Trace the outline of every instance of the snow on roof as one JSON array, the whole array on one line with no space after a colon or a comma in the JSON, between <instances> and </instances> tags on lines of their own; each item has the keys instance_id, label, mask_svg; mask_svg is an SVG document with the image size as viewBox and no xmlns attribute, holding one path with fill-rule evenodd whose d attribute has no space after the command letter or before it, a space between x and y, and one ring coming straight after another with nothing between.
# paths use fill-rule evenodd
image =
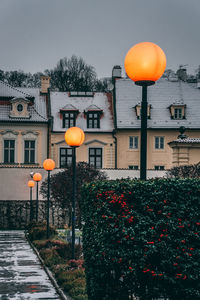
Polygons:
<instances>
[{"instance_id":1,"label":"snow on roof","mask_svg":"<svg viewBox=\"0 0 200 300\"><path fill-rule=\"evenodd\" d=\"M178 138L175 140L169 143L169 144L172 143L189 143L193 144L196 143L200 143L200 138L191 138L187 137L189 138L183 138L185 139Z\"/></svg>"},{"instance_id":2,"label":"snow on roof","mask_svg":"<svg viewBox=\"0 0 200 300\"><path fill-rule=\"evenodd\" d=\"M93 104L94 105L91 105L85 109L86 112L91 111L102 111L102 109L97 106Z\"/></svg>"},{"instance_id":3,"label":"snow on roof","mask_svg":"<svg viewBox=\"0 0 200 300\"><path fill-rule=\"evenodd\" d=\"M20 88L22 87L15 88L5 83L0 81L0 97L11 98L11 97L16 98L21 98L25 99L30 102L31 101L26 98L34 98L34 102L33 105L28 107L28 109L30 112L30 117L29 119L23 118L9 118L9 113L11 109L11 105L1 105L0 108L0 121L5 121L14 122L18 121L23 122L47 122L47 118L46 101L45 96L41 96L40 93L40 89L38 88ZM5 92L7 88L7 93L5 93Z\"/></svg>"},{"instance_id":4,"label":"snow on roof","mask_svg":"<svg viewBox=\"0 0 200 300\"><path fill-rule=\"evenodd\" d=\"M6 83L2 81L0 81L0 97L10 97L17 98L15 97L19 98L22 97L22 98L26 97L27 98L31 98L34 96L29 94L25 91L20 90L21 88L12 87L12 86L7 83ZM27 88L26 90L28 90Z\"/></svg>"},{"instance_id":5,"label":"snow on roof","mask_svg":"<svg viewBox=\"0 0 200 300\"><path fill-rule=\"evenodd\" d=\"M71 105L78 109L79 113L76 120L76 125L85 131L93 132L110 132L113 130L113 126L112 107L111 99L108 94L104 93L95 93L93 97L85 97L87 96L82 97L76 96L70 97L67 92L51 92L50 99L51 97L51 114L53 117L53 131L61 131L65 132L67 128L62 128L62 121L60 117L60 110L67 105ZM100 128L88 129L87 126L87 121L84 112L91 106L102 110L103 114L100 120Z\"/></svg>"},{"instance_id":6,"label":"snow on roof","mask_svg":"<svg viewBox=\"0 0 200 300\"><path fill-rule=\"evenodd\" d=\"M161 78L155 85L148 87L148 102L151 106L151 119L148 120L148 128L178 128L183 125L187 128L200 128L200 90L195 87L191 84L180 81L176 82L167 81L167 79ZM134 84L134 82L129 79L118 79L116 82L116 100L117 122L117 128L121 129L132 128L141 128L141 120L138 120L134 108L138 103L141 103L142 95L142 88ZM186 119L178 120L171 119L169 107L173 104L176 105L186 105Z\"/></svg>"},{"instance_id":7,"label":"snow on roof","mask_svg":"<svg viewBox=\"0 0 200 300\"><path fill-rule=\"evenodd\" d=\"M70 104L65 105L62 109L61 107L60 111L78 111L78 109L72 105Z\"/></svg>"}]
</instances>

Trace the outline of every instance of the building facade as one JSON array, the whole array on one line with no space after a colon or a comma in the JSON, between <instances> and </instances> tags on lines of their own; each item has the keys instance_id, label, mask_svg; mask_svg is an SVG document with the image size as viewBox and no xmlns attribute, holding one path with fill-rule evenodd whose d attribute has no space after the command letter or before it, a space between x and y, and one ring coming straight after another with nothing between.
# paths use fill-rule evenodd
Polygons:
<instances>
[{"instance_id":1,"label":"building facade","mask_svg":"<svg viewBox=\"0 0 200 300\"><path fill-rule=\"evenodd\" d=\"M51 143L51 156L54 160L57 168L63 168L72 163L72 150L66 143L64 139L64 135L67 129L74 126L80 127L85 132L85 140L82 146L77 149L77 161L84 161L95 167L100 169L105 168L114 168L115 157L113 133L113 120L112 97L111 93L80 92L51 92L50 94L52 122Z\"/></svg>"},{"instance_id":2,"label":"building facade","mask_svg":"<svg viewBox=\"0 0 200 300\"><path fill-rule=\"evenodd\" d=\"M29 167L34 166L42 167L43 160L47 157L48 147L47 139L48 135L47 98L47 94L41 94L39 89L27 88L15 88L3 82L0 82L0 165L3 167L9 166L20 167L25 166Z\"/></svg>"},{"instance_id":3,"label":"building facade","mask_svg":"<svg viewBox=\"0 0 200 300\"><path fill-rule=\"evenodd\" d=\"M152 86L148 87L148 93L147 150L147 169L152 170L165 170L179 164L173 153L173 148L171 142L176 140L179 134L179 128L183 126L186 128L185 134L190 138L196 139L200 138L200 90L196 84L192 84L185 82L174 75L172 78L162 78ZM141 117L140 119L142 90L139 86L135 85L134 82L127 78L121 78L121 69L117 66L113 71L113 84L114 82L113 98L115 133L117 144L117 168L127 168L137 170L140 166L140 135ZM189 155L193 158L188 158L187 163L192 162L197 164L200 160L200 155L199 148L195 147L198 154L193 155L194 151L188 150Z\"/></svg>"}]
</instances>

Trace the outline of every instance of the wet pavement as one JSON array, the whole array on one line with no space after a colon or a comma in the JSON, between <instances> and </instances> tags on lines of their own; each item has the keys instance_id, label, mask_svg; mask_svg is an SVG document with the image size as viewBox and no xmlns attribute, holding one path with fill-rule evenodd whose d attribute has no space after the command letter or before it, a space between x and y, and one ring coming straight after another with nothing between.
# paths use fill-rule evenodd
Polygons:
<instances>
[{"instance_id":1,"label":"wet pavement","mask_svg":"<svg viewBox=\"0 0 200 300\"><path fill-rule=\"evenodd\" d=\"M49 300L53 299L59 300L60 298L53 286L46 273L41 266L39 260L26 240L25 236L23 231L0 231L0 300L21 300L44 299Z\"/></svg>"}]
</instances>

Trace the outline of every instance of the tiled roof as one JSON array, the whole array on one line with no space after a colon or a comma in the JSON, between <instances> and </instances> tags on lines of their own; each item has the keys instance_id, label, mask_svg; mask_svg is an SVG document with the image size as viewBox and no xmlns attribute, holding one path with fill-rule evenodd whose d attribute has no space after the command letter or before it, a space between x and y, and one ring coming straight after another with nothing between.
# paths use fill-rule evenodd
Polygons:
<instances>
[{"instance_id":1,"label":"tiled roof","mask_svg":"<svg viewBox=\"0 0 200 300\"><path fill-rule=\"evenodd\" d=\"M46 103L45 97L40 95L40 89L38 88L16 88L11 86L4 82L0 81L0 97L11 98L23 98L29 102L31 101L27 99L33 98L35 100L34 101L33 105L28 107L28 109L30 112L30 118L10 118L9 115L11 107L10 105L0 105L0 121L5 121L14 122L18 121L23 122L47 122L47 118Z\"/></svg>"},{"instance_id":2,"label":"tiled roof","mask_svg":"<svg viewBox=\"0 0 200 300\"><path fill-rule=\"evenodd\" d=\"M192 143L190 144L196 143L200 143L200 138L184 138L186 139L177 138L177 139L169 143L169 144L172 143L182 143L180 144L188 143Z\"/></svg>"},{"instance_id":3,"label":"tiled roof","mask_svg":"<svg viewBox=\"0 0 200 300\"><path fill-rule=\"evenodd\" d=\"M62 121L60 118L60 110L69 105L73 106L79 110L79 113L76 120L76 125L85 131L93 132L112 132L113 128L112 104L111 98L109 94L103 93L95 93L93 97L80 97L76 96L70 97L67 92L51 92L50 99L51 97L51 114L53 117L53 131L61 131L65 132L67 128L62 128ZM91 106L97 108L103 111L103 115L100 121L100 128L88 129L84 112Z\"/></svg>"},{"instance_id":4,"label":"tiled roof","mask_svg":"<svg viewBox=\"0 0 200 300\"><path fill-rule=\"evenodd\" d=\"M20 98L20 97L25 98L23 97L27 98L31 98L34 96L24 91L20 90L21 88L12 87L12 86L2 81L0 81L0 97L10 97L17 98L15 97ZM27 88L26 90L28 90Z\"/></svg>"},{"instance_id":5,"label":"tiled roof","mask_svg":"<svg viewBox=\"0 0 200 300\"><path fill-rule=\"evenodd\" d=\"M200 128L200 90L195 86L191 84L183 82L173 82L166 80L168 79L161 78L155 85L148 87L148 102L151 106L151 119L148 120L148 128L178 128L183 125L187 128ZM134 108L138 103L141 103L142 92L142 88L136 85L129 79L118 79L116 82L116 100L117 122L117 128L122 129L141 128L141 120L138 120ZM171 119L169 108L173 104L186 104L186 118L182 120L177 120Z\"/></svg>"}]
</instances>

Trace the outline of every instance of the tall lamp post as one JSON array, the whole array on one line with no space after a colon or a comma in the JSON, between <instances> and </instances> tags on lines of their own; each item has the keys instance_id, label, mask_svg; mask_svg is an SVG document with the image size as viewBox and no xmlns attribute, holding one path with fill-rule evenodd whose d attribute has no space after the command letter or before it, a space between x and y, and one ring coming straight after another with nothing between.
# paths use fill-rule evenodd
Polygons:
<instances>
[{"instance_id":1,"label":"tall lamp post","mask_svg":"<svg viewBox=\"0 0 200 300\"><path fill-rule=\"evenodd\" d=\"M32 188L33 188L35 183L34 182L33 180L29 180L28 182L28 186L30 189L30 223L33 219L33 210L32 195Z\"/></svg>"},{"instance_id":2,"label":"tall lamp post","mask_svg":"<svg viewBox=\"0 0 200 300\"><path fill-rule=\"evenodd\" d=\"M55 162L51 159L46 159L43 163L43 167L48 173L48 185L47 196L47 200L46 217L46 224L47 222L46 227L47 225L46 230L46 236L48 240L49 236L49 215L50 199L50 173L55 167Z\"/></svg>"},{"instance_id":3,"label":"tall lamp post","mask_svg":"<svg viewBox=\"0 0 200 300\"><path fill-rule=\"evenodd\" d=\"M153 43L148 42L144 42L135 45L130 49L126 55L124 64L126 72L129 78L134 81L136 85L142 86L142 94L141 117L141 136L140 159L140 180L146 180L147 158L147 87L154 84L160 78L164 72L166 65L166 58L165 54L161 48L157 45Z\"/></svg>"},{"instance_id":4,"label":"tall lamp post","mask_svg":"<svg viewBox=\"0 0 200 300\"><path fill-rule=\"evenodd\" d=\"M72 127L68 129L65 134L65 140L68 145L72 147L72 157L73 177L73 187L72 206L72 259L75 259L75 213L76 193L76 148L80 146L84 142L85 136L83 130L77 127Z\"/></svg>"},{"instance_id":5,"label":"tall lamp post","mask_svg":"<svg viewBox=\"0 0 200 300\"><path fill-rule=\"evenodd\" d=\"M38 197L38 182L40 182L42 178L42 175L40 173L36 173L33 175L33 179L36 183L36 222L38 222L38 210L39 204L38 200L39 202Z\"/></svg>"}]
</instances>

